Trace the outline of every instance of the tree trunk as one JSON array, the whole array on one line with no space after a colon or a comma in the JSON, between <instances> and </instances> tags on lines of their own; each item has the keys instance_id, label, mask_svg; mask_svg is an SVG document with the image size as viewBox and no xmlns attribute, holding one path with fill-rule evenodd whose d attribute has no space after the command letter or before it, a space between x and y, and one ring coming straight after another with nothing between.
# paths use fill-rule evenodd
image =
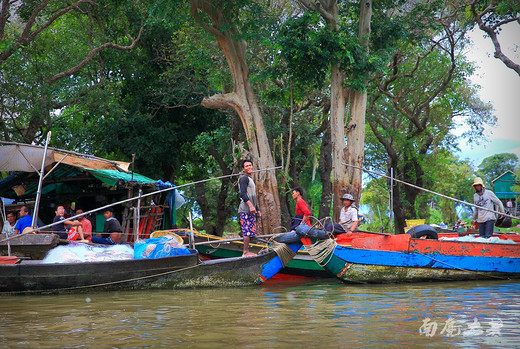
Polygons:
<instances>
[{"instance_id":1,"label":"tree trunk","mask_svg":"<svg viewBox=\"0 0 520 349\"><path fill-rule=\"evenodd\" d=\"M225 94L219 94L204 98L201 104L207 108L233 108L239 115L247 138L253 163L256 169L274 168L274 162L260 110L248 76L248 67L246 59L246 44L244 40L238 39L239 33L235 25L226 17L230 14L225 13L211 1L202 1L192 0L192 13L196 19L199 19L199 10L203 11L211 18L212 25L210 26L199 20L200 24L216 38L227 60L233 80L233 92ZM263 219L258 221L258 229L260 234L270 234L277 228L281 227L280 202L278 192L276 173L272 170L254 173L254 178L257 188L260 210L263 215ZM223 27L227 27L226 31L219 31Z\"/></svg>"},{"instance_id":2,"label":"tree trunk","mask_svg":"<svg viewBox=\"0 0 520 349\"><path fill-rule=\"evenodd\" d=\"M346 167L344 164L347 160L345 156L345 97L343 83L346 75L336 66L331 67L331 110L330 114L331 136L332 158L332 179L333 207L333 220L338 221L340 212L342 205L341 198L349 184Z\"/></svg>"},{"instance_id":3,"label":"tree trunk","mask_svg":"<svg viewBox=\"0 0 520 349\"><path fill-rule=\"evenodd\" d=\"M365 130L365 122L367 95L367 92L361 92L354 91L352 92L351 115L350 124L347 127L347 134L346 163L363 168L364 158ZM347 167L347 178L350 178L350 183L346 188L348 192L354 196L357 203L362 195L361 194L363 171L352 167Z\"/></svg>"},{"instance_id":4,"label":"tree trunk","mask_svg":"<svg viewBox=\"0 0 520 349\"><path fill-rule=\"evenodd\" d=\"M346 163L363 168L364 158L365 130L365 123L367 96L367 92L352 91L352 96L350 112L350 121L347 127L347 136ZM369 37L371 32L370 26L372 13L372 0L360 0L360 7L359 40L365 51L368 52ZM350 184L347 188L348 192L353 195L358 203L361 195L363 171L348 166L347 171L347 178L350 179Z\"/></svg>"},{"instance_id":5,"label":"tree trunk","mask_svg":"<svg viewBox=\"0 0 520 349\"><path fill-rule=\"evenodd\" d=\"M332 160L331 153L332 155L332 150L330 126L330 122L328 122L326 130L323 137L322 142L320 146L320 153L318 171L319 172L322 184L322 193L320 205L318 218L321 219L330 216L332 197L332 185L331 178Z\"/></svg>"},{"instance_id":6,"label":"tree trunk","mask_svg":"<svg viewBox=\"0 0 520 349\"><path fill-rule=\"evenodd\" d=\"M211 217L210 209L207 200L205 193L205 188L204 183L195 183L196 200L199 205L203 219L203 228L207 234L213 234L213 227L210 223L209 217Z\"/></svg>"}]
</instances>

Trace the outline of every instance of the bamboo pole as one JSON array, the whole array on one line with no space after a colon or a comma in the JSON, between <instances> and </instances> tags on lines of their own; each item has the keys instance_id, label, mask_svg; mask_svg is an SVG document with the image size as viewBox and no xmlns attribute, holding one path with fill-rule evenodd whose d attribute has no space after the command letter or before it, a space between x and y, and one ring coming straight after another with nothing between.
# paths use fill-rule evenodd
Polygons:
<instances>
[{"instance_id":1,"label":"bamboo pole","mask_svg":"<svg viewBox=\"0 0 520 349\"><path fill-rule=\"evenodd\" d=\"M37 226L37 220L39 212L39 206L41 195L42 186L44 173L45 169L45 164L48 147L50 141L51 135L51 131L49 131L47 135L42 161L41 167L41 171L39 173L39 179L38 186L33 215L32 224L31 222L31 227L34 228Z\"/></svg>"},{"instance_id":2,"label":"bamboo pole","mask_svg":"<svg viewBox=\"0 0 520 349\"><path fill-rule=\"evenodd\" d=\"M243 237L236 237L238 238L222 239L218 239L210 241L206 241L194 243L195 246L202 245L213 244L226 243L239 241L243 241ZM277 235L279 234L268 234L266 235L261 235L255 236L255 238L272 237Z\"/></svg>"}]
</instances>

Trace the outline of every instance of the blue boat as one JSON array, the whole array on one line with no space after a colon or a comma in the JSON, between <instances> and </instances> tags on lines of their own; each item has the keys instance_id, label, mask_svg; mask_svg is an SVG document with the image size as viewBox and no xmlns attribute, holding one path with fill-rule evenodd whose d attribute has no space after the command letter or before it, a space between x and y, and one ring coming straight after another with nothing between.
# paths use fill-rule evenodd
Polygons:
<instances>
[{"instance_id":1,"label":"blue boat","mask_svg":"<svg viewBox=\"0 0 520 349\"><path fill-rule=\"evenodd\" d=\"M504 236L501 242L497 243L415 238L408 234L395 235L372 233L355 233L350 236L339 234L333 239L319 239L303 237L302 240L310 255L321 265L339 279L347 283L386 283L432 281L494 279L511 279L520 277L520 244L516 240L520 239L519 235ZM309 228L299 228L298 233L302 236L309 235Z\"/></svg>"}]
</instances>

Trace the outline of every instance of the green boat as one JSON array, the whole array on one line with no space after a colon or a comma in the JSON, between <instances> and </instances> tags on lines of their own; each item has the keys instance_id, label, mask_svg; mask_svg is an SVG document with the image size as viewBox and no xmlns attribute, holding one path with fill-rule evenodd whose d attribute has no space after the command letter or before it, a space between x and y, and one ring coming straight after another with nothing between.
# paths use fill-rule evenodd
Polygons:
<instances>
[{"instance_id":1,"label":"green boat","mask_svg":"<svg viewBox=\"0 0 520 349\"><path fill-rule=\"evenodd\" d=\"M209 259L215 259L235 257L241 257L243 250L243 241L229 241L230 239L202 233L194 231L194 237L195 247L199 252L199 254ZM309 277L317 277L330 278L332 277L325 269L315 262L305 249L301 248L295 256L280 273L286 275L293 275ZM268 243L261 243L257 242L253 239L249 246L250 251L257 254L262 250L268 247ZM171 230L178 235L184 238L187 244L190 231L182 229Z\"/></svg>"}]
</instances>

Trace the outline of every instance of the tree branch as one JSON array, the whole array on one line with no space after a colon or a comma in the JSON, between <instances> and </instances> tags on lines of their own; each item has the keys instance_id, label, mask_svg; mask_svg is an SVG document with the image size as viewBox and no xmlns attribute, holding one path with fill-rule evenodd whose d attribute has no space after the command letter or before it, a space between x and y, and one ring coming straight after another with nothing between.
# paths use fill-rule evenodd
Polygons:
<instances>
[{"instance_id":1,"label":"tree branch","mask_svg":"<svg viewBox=\"0 0 520 349\"><path fill-rule=\"evenodd\" d=\"M57 80L71 75L77 72L81 69L95 57L97 53L102 51L107 48L114 48L120 50L130 50L134 48L136 44L140 39L142 33L145 27L141 27L138 35L135 39L128 35L127 36L131 41L131 45L125 46L120 45L110 42L104 44L90 51L85 59L82 60L79 64L55 75L46 81L49 84L51 84Z\"/></svg>"},{"instance_id":2,"label":"tree branch","mask_svg":"<svg viewBox=\"0 0 520 349\"><path fill-rule=\"evenodd\" d=\"M520 64L518 64L513 61L503 53L501 47L496 30L503 24L509 23L515 21L520 21L520 16L513 17L500 22L491 27L484 23L483 16L497 8L494 3L486 8L483 12L479 13L476 8L476 1L471 4L471 10L476 21L480 29L488 35L492 41L495 49L494 57L500 60L509 68L516 72L520 77Z\"/></svg>"}]
</instances>

